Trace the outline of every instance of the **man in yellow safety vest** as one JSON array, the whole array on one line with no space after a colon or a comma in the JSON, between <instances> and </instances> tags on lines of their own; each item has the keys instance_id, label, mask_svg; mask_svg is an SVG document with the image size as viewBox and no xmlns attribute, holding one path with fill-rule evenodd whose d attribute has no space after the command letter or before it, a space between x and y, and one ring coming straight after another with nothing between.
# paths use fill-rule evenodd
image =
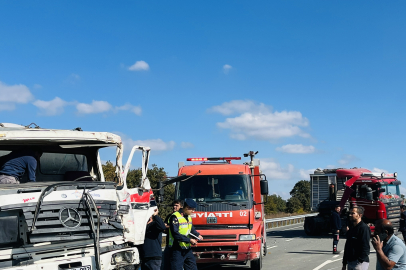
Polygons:
<instances>
[{"instance_id":1,"label":"man in yellow safety vest","mask_svg":"<svg viewBox=\"0 0 406 270\"><path fill-rule=\"evenodd\" d=\"M191 215L194 212L197 205L195 201L191 199L185 199L183 210L183 217L178 211L173 213L170 219L169 238L169 246L172 247L171 266L171 270L182 270L182 268L185 270L197 270L196 262L195 258L191 249L191 245L196 245L198 240L203 240L203 238L194 228L192 224L192 220ZM195 235L198 239L194 239ZM193 234L194 236L190 235Z\"/></svg>"}]
</instances>

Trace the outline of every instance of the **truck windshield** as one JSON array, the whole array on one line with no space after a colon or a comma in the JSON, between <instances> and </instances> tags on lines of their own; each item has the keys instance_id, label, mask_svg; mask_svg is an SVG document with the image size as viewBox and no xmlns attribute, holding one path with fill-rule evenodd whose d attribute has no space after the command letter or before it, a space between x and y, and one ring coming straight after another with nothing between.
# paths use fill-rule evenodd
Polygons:
<instances>
[{"instance_id":1,"label":"truck windshield","mask_svg":"<svg viewBox=\"0 0 406 270\"><path fill-rule=\"evenodd\" d=\"M206 176L195 176L187 180L177 184L176 197L179 200L183 200L186 198L191 198L196 200L196 202L205 202L238 201L236 202L244 201L248 201L251 193L251 183L248 175L210 175Z\"/></svg>"},{"instance_id":2,"label":"truck windshield","mask_svg":"<svg viewBox=\"0 0 406 270\"><path fill-rule=\"evenodd\" d=\"M400 196L399 186L397 185L393 185L389 184L391 185L384 186L386 190L386 195L398 195Z\"/></svg>"}]
</instances>

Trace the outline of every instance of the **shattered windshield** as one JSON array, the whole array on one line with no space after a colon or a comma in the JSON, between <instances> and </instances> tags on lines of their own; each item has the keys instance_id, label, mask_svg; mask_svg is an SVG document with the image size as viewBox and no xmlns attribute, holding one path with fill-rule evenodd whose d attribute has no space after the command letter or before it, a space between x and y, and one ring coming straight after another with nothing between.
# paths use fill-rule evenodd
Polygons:
<instances>
[{"instance_id":1,"label":"shattered windshield","mask_svg":"<svg viewBox=\"0 0 406 270\"><path fill-rule=\"evenodd\" d=\"M235 201L237 202L242 201L248 201L251 193L251 183L248 175L210 175L206 176L198 175L184 181L177 183L176 198L183 201L186 198L191 198L198 202Z\"/></svg>"}]
</instances>

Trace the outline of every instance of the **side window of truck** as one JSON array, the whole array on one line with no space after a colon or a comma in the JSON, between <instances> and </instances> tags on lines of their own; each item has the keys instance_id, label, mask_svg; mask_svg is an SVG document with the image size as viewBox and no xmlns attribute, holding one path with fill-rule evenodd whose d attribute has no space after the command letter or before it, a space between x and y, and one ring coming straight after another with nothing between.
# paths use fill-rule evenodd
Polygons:
<instances>
[{"instance_id":1,"label":"side window of truck","mask_svg":"<svg viewBox=\"0 0 406 270\"><path fill-rule=\"evenodd\" d=\"M72 171L79 171L88 172L88 167L87 156L80 154L56 153L43 153L40 160L40 169L42 174L47 175L63 175L67 172Z\"/></svg>"}]
</instances>

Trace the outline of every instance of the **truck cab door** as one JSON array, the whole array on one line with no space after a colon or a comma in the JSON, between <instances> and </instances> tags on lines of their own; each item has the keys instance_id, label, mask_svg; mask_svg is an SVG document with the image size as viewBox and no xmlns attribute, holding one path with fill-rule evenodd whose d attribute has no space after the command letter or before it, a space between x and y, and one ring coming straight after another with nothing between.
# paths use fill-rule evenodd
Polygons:
<instances>
[{"instance_id":1,"label":"truck cab door","mask_svg":"<svg viewBox=\"0 0 406 270\"><path fill-rule=\"evenodd\" d=\"M156 208L155 200L153 198L153 193L147 176L150 148L142 146L134 146L132 149L126 164L121 173L121 179L123 183L123 188L121 192L121 204L125 204L129 206L129 214L123 216L123 223L125 227L125 231L124 235L127 240L134 243L136 245L143 244L145 235L146 224ZM128 188L127 183L127 177L131 164L134 153L138 150L142 152L142 162L141 166L142 174L141 180L138 187Z\"/></svg>"}]
</instances>

